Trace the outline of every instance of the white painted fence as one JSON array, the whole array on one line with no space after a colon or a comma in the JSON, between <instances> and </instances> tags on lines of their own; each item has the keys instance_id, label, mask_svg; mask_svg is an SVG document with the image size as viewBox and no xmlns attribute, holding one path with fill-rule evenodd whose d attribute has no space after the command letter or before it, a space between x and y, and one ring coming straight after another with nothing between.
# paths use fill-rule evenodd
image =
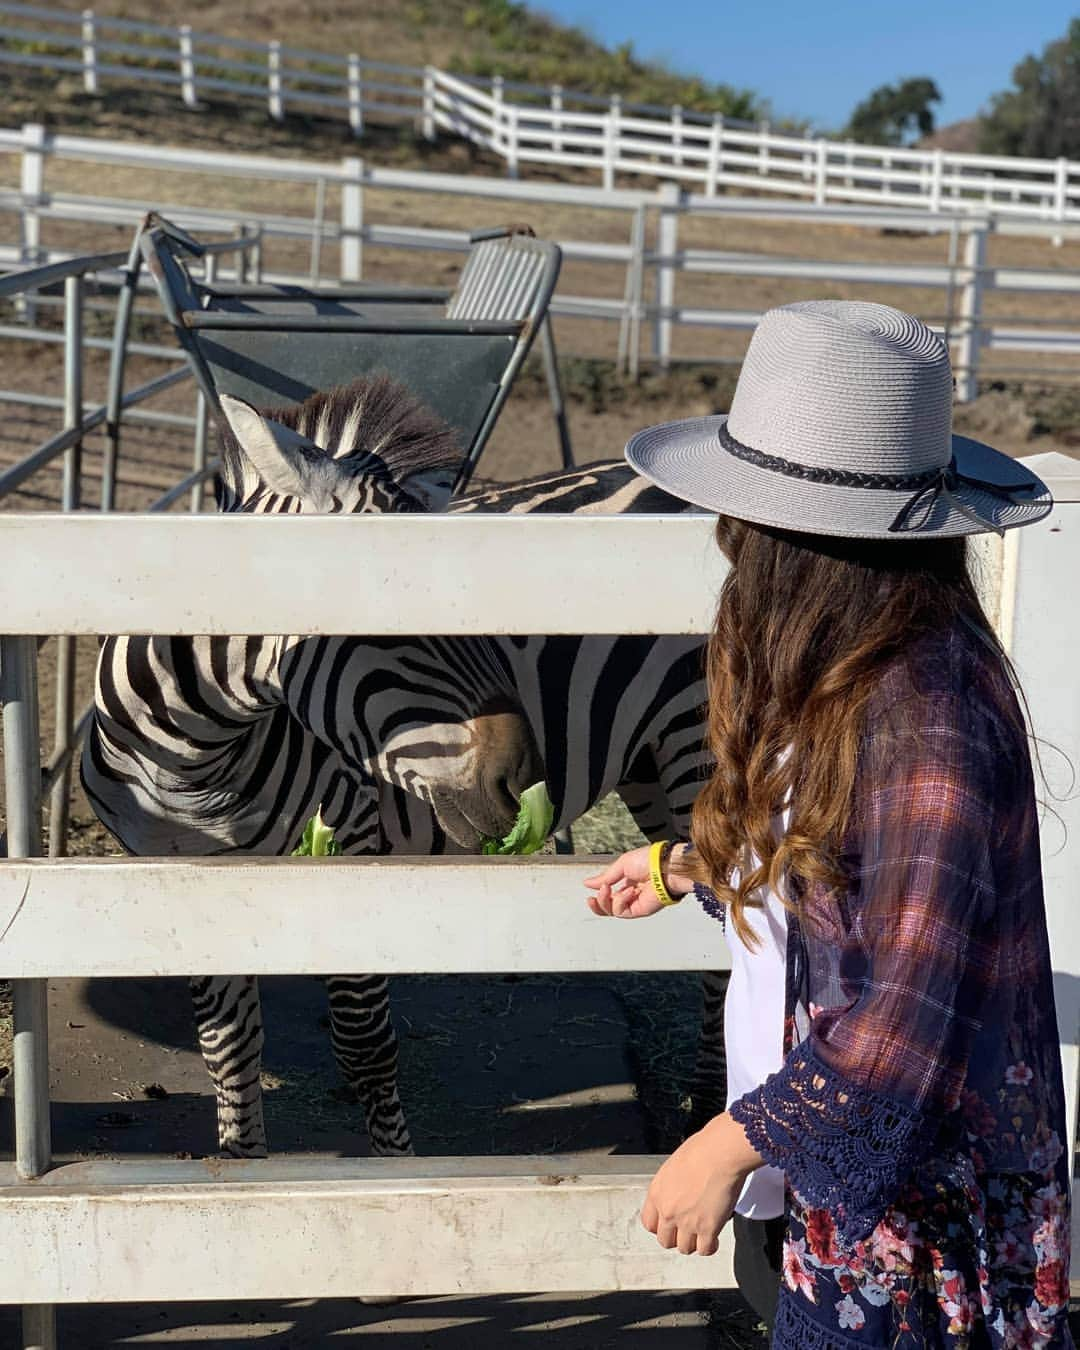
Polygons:
<instances>
[{"instance_id":1,"label":"white painted fence","mask_svg":"<svg viewBox=\"0 0 1080 1350\"><path fill-rule=\"evenodd\" d=\"M50 1304L65 1302L722 1287L732 1282L730 1243L710 1262L662 1252L637 1224L636 1211L656 1159L537 1158L78 1164L50 1168L43 982L46 976L186 973L192 970L329 971L345 967L412 972L709 968L723 963L717 929L692 907L665 913L646 924L609 924L584 912L581 860L21 861L14 855L0 866L0 971L15 978L18 1164L0 1169L0 1299L27 1303L27 1345L52 1346ZM33 634L51 632L532 632L541 631L704 632L721 571L705 518L280 518L35 516L0 515L0 575L4 575L5 768L12 854L34 854L40 829L33 793L38 749L31 728ZM1080 625L1069 583L1080 567L1080 474L1074 461L1046 455L1032 462L1058 494L1059 506L1047 522L985 543L981 580L987 604L1027 686L1037 732L1080 763ZM1056 802L1068 835L1049 816L1044 826L1046 892L1071 1131L1075 1133L1080 1013L1080 930L1075 923L1075 879L1080 861L1080 795ZM327 600L319 579L351 554L356 582ZM544 588L521 586L521 557L544 559ZM1060 764L1047 759L1052 790L1064 782ZM177 1259L196 1249L210 1260Z\"/></svg>"},{"instance_id":2,"label":"white painted fence","mask_svg":"<svg viewBox=\"0 0 1080 1350\"><path fill-rule=\"evenodd\" d=\"M870 285L903 308L905 289L931 289L941 298L937 313L923 316L948 337L962 401L975 396L984 352L1038 354L1041 360L1012 368L996 361L992 374L1076 378L1080 327L1069 328L1067 320L1040 323L1022 309L1015 319L985 308L988 297L1005 291L1023 306L1024 297L1080 293L1080 270L1060 268L1002 267L988 263L987 245L992 233L1080 237L1080 225L1042 224L1034 220L861 206L832 206L693 195L671 182L654 191L598 188L380 168L355 158L326 162L243 155L52 134L32 123L18 130L0 130L0 154L18 156L20 188L0 191L0 209L16 213L18 242L0 247L0 267L25 267L71 255L42 244L43 221L136 225L151 206L199 235L259 232L264 241L309 241L311 264L306 274L269 268L266 279L318 284L328 247L338 248L341 281L362 280L365 246L466 253L467 230L382 223L373 218L370 193L384 190L430 195L432 212L447 197L466 197L527 218L529 207L541 204L602 210L625 221L626 242L558 239L566 260L609 263L623 274L622 295L580 295L559 288L550 309L558 319L599 319L617 325L616 359L633 375L643 359L667 366L672 360L676 328L731 330L749 334L761 315L752 308L713 309L678 300L677 278L706 275L813 280L826 292L832 282ZM845 229L895 229L941 233L948 241L947 257L937 264L821 260L680 246L680 225L687 219L715 221L718 232L726 221L750 220L802 222ZM174 201L123 200L50 188L47 166L60 161L143 169L154 174L199 172L227 179L288 184L291 209L249 220L242 210L217 210L190 204L188 187L180 177ZM326 207L328 186L341 194L337 219L329 218ZM310 214L295 206L304 188L311 192ZM648 219L655 220L655 243L649 244ZM841 235L837 252L848 246Z\"/></svg>"},{"instance_id":3,"label":"white painted fence","mask_svg":"<svg viewBox=\"0 0 1080 1350\"><path fill-rule=\"evenodd\" d=\"M711 196L728 189L825 204L865 203L935 213L948 210L1062 224L1080 221L1080 163L1068 160L994 156L873 146L775 131L715 115L637 103L565 89L451 75L433 66L411 67L364 60L357 54L327 53L97 15L15 3L0 5L0 62L79 74L87 93L97 93L105 80L129 80L177 91L185 106L197 110L201 94L260 100L276 121L293 107L345 116L355 134L362 134L365 115L414 122L429 140L444 130L500 155L512 176L525 164L598 170L609 189L618 175L671 179ZM26 22L52 25L47 29L26 27Z\"/></svg>"}]
</instances>

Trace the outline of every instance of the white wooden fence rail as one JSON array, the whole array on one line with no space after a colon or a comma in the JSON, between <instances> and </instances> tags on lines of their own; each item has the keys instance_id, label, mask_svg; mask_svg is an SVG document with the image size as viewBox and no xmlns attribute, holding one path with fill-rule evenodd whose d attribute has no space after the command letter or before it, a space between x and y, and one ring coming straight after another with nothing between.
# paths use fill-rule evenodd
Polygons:
<instances>
[{"instance_id":1,"label":"white wooden fence rail","mask_svg":"<svg viewBox=\"0 0 1080 1350\"><path fill-rule=\"evenodd\" d=\"M872 146L799 134L783 134L723 117L565 89L451 75L433 66L411 67L361 59L360 54L328 53L119 19L97 13L0 2L0 64L69 72L81 77L86 92L98 94L104 81L129 80L178 92L184 106L197 111L202 94L259 100L276 121L293 107L343 116L357 136L363 133L365 115L410 121L430 140L441 130L467 139L502 158L512 176L526 163L597 170L607 188L621 175L675 180L711 196L722 189L768 193L818 204L863 202L935 213L949 209L1063 224L1080 220L1080 163L1068 160L995 156Z\"/></svg>"},{"instance_id":2,"label":"white wooden fence rail","mask_svg":"<svg viewBox=\"0 0 1080 1350\"><path fill-rule=\"evenodd\" d=\"M52 1345L47 1305L59 1302L725 1286L731 1284L730 1245L710 1263L661 1252L636 1225L636 1209L655 1159L489 1159L81 1164L54 1168L35 1180L0 1171L0 1298L29 1302L27 1344ZM227 519L14 515L0 517L0 572L6 579L3 631L352 632L706 631L720 569L707 545L708 519ZM214 861L29 862L13 857L0 866L0 969L23 991L40 990L47 975L243 969L330 971L352 953L359 968L404 971L695 968L723 962L715 930L686 908L638 925L596 921L580 907L581 861ZM979 569L986 603L1026 682L1037 732L1080 764L1080 627L1070 583L1080 566L1080 480L1074 460L1048 455L1032 462L1057 492L1060 506L1046 523L985 544ZM1057 762L1046 763L1066 836L1050 815L1044 825L1048 911L1070 1122L1074 1134L1080 1016L1080 933L1073 915L1080 850L1080 799ZM43 1042L25 1023L16 1032L16 1074L44 1065ZM356 584L328 593L321 580L352 554ZM37 752L12 744L5 758L9 766ZM176 1254L198 1249L213 1258L186 1264ZM304 892L302 923L289 898ZM434 877L440 906L426 904ZM481 910L482 926L459 920Z\"/></svg>"},{"instance_id":3,"label":"white wooden fence rail","mask_svg":"<svg viewBox=\"0 0 1080 1350\"><path fill-rule=\"evenodd\" d=\"M983 352L1019 352L1027 362L1021 369L995 364L992 373L1076 377L1080 326L1070 327L1067 318L1039 324L1024 310L1025 297L1080 292L1080 270L1051 267L998 267L987 262L987 242L992 233L1080 236L1080 224L1045 224L1036 220L945 212L934 215L906 207L834 206L692 195L672 182L654 191L598 188L380 168L351 157L337 163L285 159L57 135L32 123L18 130L0 130L0 153L19 156L20 188L0 190L0 208L17 214L18 242L0 246L0 267L28 267L70 255L42 244L42 224L48 220L136 226L149 207L157 209L198 234L234 234L245 225L245 212L192 206L182 174L193 172L284 183L312 189L312 209L307 215L295 209L296 193L288 194L293 213L262 214L246 228L259 230L263 240L305 240L311 247L308 273L263 269L265 280L319 283L326 245L338 246L342 282L362 280L365 246L466 253L468 231L426 226L405 226L373 220L368 192L390 191L431 194L436 214L440 196L457 196L509 205L526 218L531 204L583 207L623 217L627 242L558 239L567 261L607 262L623 272L621 295L577 295L560 288L550 306L556 317L601 319L618 325L617 358L634 375L642 358L669 365L676 327L724 329L749 334L761 315L751 308L716 309L687 303L677 297L676 280L682 274L773 278L862 285L896 292L895 302L903 308L905 288L932 289L941 299L927 319L949 338L961 401L975 397ZM845 229L899 229L939 233L949 239L948 255L938 264L883 263L779 257L680 246L680 222L689 218L714 220L719 232L725 220L804 221ZM46 165L61 160L177 173L176 201L126 200L50 190ZM998 292L1007 292L1021 308L1014 319L986 302ZM328 219L325 205L327 185L341 189L338 218ZM656 246L648 245L645 214L657 217Z\"/></svg>"}]
</instances>

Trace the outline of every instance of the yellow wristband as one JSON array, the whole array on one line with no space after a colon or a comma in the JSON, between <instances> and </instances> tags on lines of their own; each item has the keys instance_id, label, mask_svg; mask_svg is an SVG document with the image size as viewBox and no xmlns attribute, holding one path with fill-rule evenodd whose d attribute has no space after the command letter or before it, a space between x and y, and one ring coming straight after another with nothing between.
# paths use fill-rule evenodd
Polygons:
<instances>
[{"instance_id":1,"label":"yellow wristband","mask_svg":"<svg viewBox=\"0 0 1080 1350\"><path fill-rule=\"evenodd\" d=\"M649 872L651 885L662 905L667 906L672 906L680 902L681 897L675 897L671 895L664 884L661 867L664 851L670 847L669 841L662 841L651 844L649 854Z\"/></svg>"}]
</instances>

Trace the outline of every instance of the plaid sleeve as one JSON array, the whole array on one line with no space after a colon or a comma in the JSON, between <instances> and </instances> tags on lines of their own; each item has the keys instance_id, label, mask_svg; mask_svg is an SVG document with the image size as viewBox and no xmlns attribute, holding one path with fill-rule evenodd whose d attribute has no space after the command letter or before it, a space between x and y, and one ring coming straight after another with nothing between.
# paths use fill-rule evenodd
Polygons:
<instances>
[{"instance_id":1,"label":"plaid sleeve","mask_svg":"<svg viewBox=\"0 0 1080 1350\"><path fill-rule=\"evenodd\" d=\"M852 1240L868 1233L919 1160L928 1157L944 1115L959 1103L971 1047L997 970L997 908L991 850L1008 844L994 837L995 797L1003 789L993 722L969 700L950 693L909 700L871 720L855 792L853 841L857 855L850 895L850 928L840 956L840 975L848 1004L816 1013L807 1038L791 1052L780 1071L730 1108L766 1161L783 1169L794 1190L809 1206L834 1210L842 1236Z\"/></svg>"}]
</instances>

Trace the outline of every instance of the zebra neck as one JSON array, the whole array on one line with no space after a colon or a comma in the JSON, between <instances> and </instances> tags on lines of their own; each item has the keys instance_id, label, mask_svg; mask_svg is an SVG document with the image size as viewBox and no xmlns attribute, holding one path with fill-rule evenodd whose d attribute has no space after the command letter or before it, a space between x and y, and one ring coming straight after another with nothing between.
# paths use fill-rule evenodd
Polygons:
<instances>
[{"instance_id":1,"label":"zebra neck","mask_svg":"<svg viewBox=\"0 0 1080 1350\"><path fill-rule=\"evenodd\" d=\"M159 772L189 782L238 754L243 746L255 752L259 728L268 724L270 715L282 702L277 682L280 637L196 637L182 638L111 638L103 648L98 677L98 720L104 729L122 727L124 741L136 736L151 751Z\"/></svg>"}]
</instances>

